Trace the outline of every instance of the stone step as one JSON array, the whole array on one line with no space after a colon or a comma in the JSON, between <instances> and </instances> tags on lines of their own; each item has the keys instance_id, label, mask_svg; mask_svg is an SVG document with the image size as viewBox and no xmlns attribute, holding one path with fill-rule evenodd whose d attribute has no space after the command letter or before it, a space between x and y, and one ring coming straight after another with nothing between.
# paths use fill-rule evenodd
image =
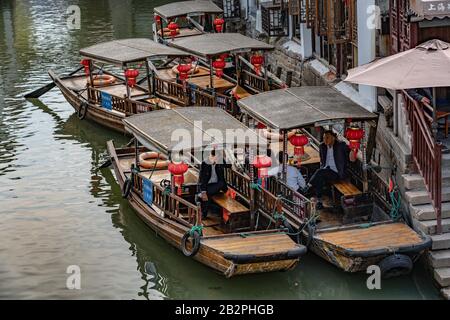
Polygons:
<instances>
[{"instance_id":1,"label":"stone step","mask_svg":"<svg viewBox=\"0 0 450 320\"><path fill-rule=\"evenodd\" d=\"M415 174L406 174L402 175L402 178L403 184L406 190L417 190L417 191L421 190L425 190L425 186L423 177L419 174L417 173L413 173ZM443 168L442 173L442 185L443 187L450 186L450 168Z\"/></svg>"},{"instance_id":2,"label":"stone step","mask_svg":"<svg viewBox=\"0 0 450 320\"><path fill-rule=\"evenodd\" d=\"M425 190L411 190L413 191L409 191L405 192L405 195L407 202L413 205L427 204L431 203L431 200L427 191ZM450 187L443 187L442 190L442 200L443 202L450 201Z\"/></svg>"},{"instance_id":3,"label":"stone step","mask_svg":"<svg viewBox=\"0 0 450 320\"><path fill-rule=\"evenodd\" d=\"M431 236L432 242L432 250L437 250L450 249L450 233L442 233L444 234L437 235L433 235Z\"/></svg>"},{"instance_id":4,"label":"stone step","mask_svg":"<svg viewBox=\"0 0 450 320\"><path fill-rule=\"evenodd\" d=\"M437 220L432 220L422 221L414 220L414 224L425 233L431 235L435 235L436 233ZM446 233L450 232L450 219L448 218L446 219L442 219L442 233Z\"/></svg>"},{"instance_id":5,"label":"stone step","mask_svg":"<svg viewBox=\"0 0 450 320\"><path fill-rule=\"evenodd\" d=\"M442 165L443 167L447 167L450 166L450 153L446 153L442 155Z\"/></svg>"},{"instance_id":6,"label":"stone step","mask_svg":"<svg viewBox=\"0 0 450 320\"><path fill-rule=\"evenodd\" d=\"M450 287L445 287L447 288L442 288L441 290L441 294L444 299L449 300L450 300Z\"/></svg>"},{"instance_id":7,"label":"stone step","mask_svg":"<svg viewBox=\"0 0 450 320\"><path fill-rule=\"evenodd\" d=\"M448 250L442 250L430 251L429 256L433 268L439 268L450 267L450 249L446 249Z\"/></svg>"},{"instance_id":8,"label":"stone step","mask_svg":"<svg viewBox=\"0 0 450 320\"><path fill-rule=\"evenodd\" d=\"M410 205L410 211L412 215L415 219L423 221L426 220L431 220L436 219L436 213L433 206L430 204L424 204L420 205ZM442 204L441 215L443 219L448 218L450 218L450 202L445 202L443 203Z\"/></svg>"},{"instance_id":9,"label":"stone step","mask_svg":"<svg viewBox=\"0 0 450 320\"><path fill-rule=\"evenodd\" d=\"M436 268L438 269L434 269L434 278L441 287L449 287L450 285L450 268Z\"/></svg>"}]
</instances>

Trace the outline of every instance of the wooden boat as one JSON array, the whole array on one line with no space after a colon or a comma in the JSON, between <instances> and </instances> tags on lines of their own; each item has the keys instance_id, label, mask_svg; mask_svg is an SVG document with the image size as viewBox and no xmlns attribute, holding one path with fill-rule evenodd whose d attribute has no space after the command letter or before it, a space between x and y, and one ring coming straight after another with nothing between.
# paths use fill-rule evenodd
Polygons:
<instances>
[{"instance_id":1,"label":"wooden boat","mask_svg":"<svg viewBox=\"0 0 450 320\"><path fill-rule=\"evenodd\" d=\"M135 38L110 41L79 50L84 59L82 63L86 63L85 72L63 77L50 70L49 74L66 99L74 108L80 119L90 119L109 128L119 131L124 132L122 119L131 115L163 108L169 108L176 105L176 101L165 96L166 91L173 89L170 82L158 79L153 76L156 69L152 63L153 59L185 58L191 56L179 50L162 45L148 39ZM114 72L114 69L110 71L105 70L105 65L111 67L136 70L139 66L145 70L145 76L131 87L128 80ZM100 77L106 80L101 82Z\"/></svg>"},{"instance_id":2,"label":"wooden boat","mask_svg":"<svg viewBox=\"0 0 450 320\"><path fill-rule=\"evenodd\" d=\"M375 163L368 164L366 159L371 159L376 131L376 116L353 102L331 87L302 87L266 92L239 100L238 103L243 113L256 122L262 123L270 129L277 131L280 138L272 141L272 147L286 152L292 155L294 147L288 140L289 132L304 135L309 139L308 153L309 158L301 163L301 171L307 181L312 174L320 165L318 150L320 135L316 130L333 129L342 141L348 142L345 129L354 126L364 130L361 149L358 153L358 161L349 164L348 173L349 179L345 181L337 181L331 186L331 194L324 209L316 210L312 199L288 187L286 183L286 158L282 165L282 178L272 177L267 184L267 192L280 197L283 202L285 216L293 226L301 230L309 249L327 261L348 272L365 271L369 265L379 265L383 276L388 277L406 273L412 270L413 264L424 251L430 247L431 241L429 237L412 229L407 223L408 215L403 212L403 220L390 197L395 199L399 196L397 188L389 189L386 180L378 174L382 168ZM391 177L395 182L395 171Z\"/></svg>"},{"instance_id":3,"label":"wooden boat","mask_svg":"<svg viewBox=\"0 0 450 320\"><path fill-rule=\"evenodd\" d=\"M221 209L225 209L227 218L211 214L203 221L199 205L196 201L198 173L197 165L192 164L184 175L183 187L176 185L167 169L152 170L142 168L140 160L142 153L154 150L167 158L171 158L174 146L181 147L171 140L172 132L177 129L185 130L186 135L194 135L195 130L199 130L197 121L203 120L200 132L210 137L210 141L198 143L194 147L181 144L184 155L193 158L195 164L200 162L193 150L202 150L211 145L211 141L219 143L227 130L248 130L243 124L219 108L195 107L162 110L131 116L124 120L125 128L135 137L135 146L131 148L116 148L111 140L107 143L107 148L111 158L117 180L129 202L141 219L170 244L196 260L228 277L236 275L293 269L301 256L306 253L306 247L298 244L289 237L285 228L278 228L271 219L272 211L265 211L257 207L255 199L260 198L259 191L251 187L251 179L232 168L226 168L226 178L228 185L236 194L235 198L223 194L213 197L214 201ZM255 224L256 212L262 213ZM202 228L202 236L198 237L198 227ZM235 148L245 147L238 143ZM186 241L192 236L195 240Z\"/></svg>"},{"instance_id":4,"label":"wooden boat","mask_svg":"<svg viewBox=\"0 0 450 320\"><path fill-rule=\"evenodd\" d=\"M213 25L216 17L220 19L224 11L211 1L205 0L195 0L193 1L183 1L171 3L156 7L154 9L153 38L159 42L164 43L174 38L187 37L198 35L208 32L218 32L219 28L216 29ZM169 27L170 22L177 23L174 30L175 34L173 36ZM224 31L224 20L221 20L220 32Z\"/></svg>"}]
</instances>

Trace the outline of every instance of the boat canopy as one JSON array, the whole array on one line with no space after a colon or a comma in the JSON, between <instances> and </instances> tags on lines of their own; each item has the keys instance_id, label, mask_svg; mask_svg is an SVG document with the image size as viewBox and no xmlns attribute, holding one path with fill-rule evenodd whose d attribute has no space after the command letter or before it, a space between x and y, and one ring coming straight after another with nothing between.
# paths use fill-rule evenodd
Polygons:
<instances>
[{"instance_id":1,"label":"boat canopy","mask_svg":"<svg viewBox=\"0 0 450 320\"><path fill-rule=\"evenodd\" d=\"M223 10L211 1L199 0L194 1L187 1L177 2L171 3L154 8L154 12L166 20L172 18L182 16L198 14L211 13L222 14Z\"/></svg>"},{"instance_id":2,"label":"boat canopy","mask_svg":"<svg viewBox=\"0 0 450 320\"><path fill-rule=\"evenodd\" d=\"M162 57L182 57L189 56L188 53L158 43L152 40L144 38L132 38L110 41L94 45L80 50L81 55L87 58L102 62L110 63L115 65L124 66L128 63L145 61L148 59Z\"/></svg>"},{"instance_id":3,"label":"boat canopy","mask_svg":"<svg viewBox=\"0 0 450 320\"><path fill-rule=\"evenodd\" d=\"M131 116L124 119L125 129L136 137L140 143L150 149L156 149L165 154L174 151L185 151L202 150L205 148L215 146L221 148L227 148L263 145L268 145L265 139L220 108L216 107L184 107L182 108L158 110Z\"/></svg>"},{"instance_id":4,"label":"boat canopy","mask_svg":"<svg viewBox=\"0 0 450 320\"><path fill-rule=\"evenodd\" d=\"M272 128L280 130L288 130L313 125L318 122L333 120L350 119L359 121L368 120L377 118L377 115L368 111L341 94L341 93L330 87L321 87L307 86L305 87L296 87L265 92L238 100L238 104L243 112L247 113L257 120Z\"/></svg>"},{"instance_id":5,"label":"boat canopy","mask_svg":"<svg viewBox=\"0 0 450 320\"><path fill-rule=\"evenodd\" d=\"M205 34L175 39L169 45L191 53L200 57L207 57L219 55L223 53L228 53L230 54L238 52L243 52L255 50L271 50L275 48L273 46L261 41L253 39L238 33L207 33Z\"/></svg>"}]
</instances>

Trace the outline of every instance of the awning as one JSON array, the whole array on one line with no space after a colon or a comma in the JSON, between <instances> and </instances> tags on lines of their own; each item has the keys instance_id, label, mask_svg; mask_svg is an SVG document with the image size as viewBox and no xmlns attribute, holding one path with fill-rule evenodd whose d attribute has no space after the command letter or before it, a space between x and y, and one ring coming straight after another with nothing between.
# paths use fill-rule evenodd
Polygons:
<instances>
[{"instance_id":1,"label":"awning","mask_svg":"<svg viewBox=\"0 0 450 320\"><path fill-rule=\"evenodd\" d=\"M216 5L210 1L205 1L186 1L170 3L165 5L154 8L154 12L165 19L176 18L174 17L182 16L198 14L211 13L222 14L223 10Z\"/></svg>"},{"instance_id":2,"label":"awning","mask_svg":"<svg viewBox=\"0 0 450 320\"><path fill-rule=\"evenodd\" d=\"M194 150L199 150L212 145L220 146L222 145L242 147L246 145L257 145L262 142L266 146L266 140L260 136L223 110L217 107L183 107L183 108L159 110L149 112L128 117L123 120L126 130L132 134L145 146L151 148L155 148L159 151L166 154L170 151L183 150L189 151Z\"/></svg>"},{"instance_id":3,"label":"awning","mask_svg":"<svg viewBox=\"0 0 450 320\"><path fill-rule=\"evenodd\" d=\"M352 101L331 87L321 87L305 86L269 91L238 100L238 105L246 112L256 119L271 128L282 130L288 130L313 125L317 122L332 120L338 120L351 118L353 120L367 120L377 118L377 115L373 114Z\"/></svg>"},{"instance_id":4,"label":"awning","mask_svg":"<svg viewBox=\"0 0 450 320\"><path fill-rule=\"evenodd\" d=\"M179 57L189 56L188 53L158 43L152 40L144 38L133 38L131 39L123 39L106 42L94 45L80 50L80 54L85 57L93 59L97 61L109 63L121 66L131 62L138 62L153 58L164 57Z\"/></svg>"},{"instance_id":5,"label":"awning","mask_svg":"<svg viewBox=\"0 0 450 320\"><path fill-rule=\"evenodd\" d=\"M238 33L208 33L191 37L178 38L168 44L170 45L198 56L202 57L215 56L224 53L232 53L241 51L264 50L271 50L275 47L266 43L250 38Z\"/></svg>"},{"instance_id":6,"label":"awning","mask_svg":"<svg viewBox=\"0 0 450 320\"><path fill-rule=\"evenodd\" d=\"M431 20L435 18L442 19L450 16L450 0L410 0L410 8L417 17L415 20Z\"/></svg>"}]
</instances>

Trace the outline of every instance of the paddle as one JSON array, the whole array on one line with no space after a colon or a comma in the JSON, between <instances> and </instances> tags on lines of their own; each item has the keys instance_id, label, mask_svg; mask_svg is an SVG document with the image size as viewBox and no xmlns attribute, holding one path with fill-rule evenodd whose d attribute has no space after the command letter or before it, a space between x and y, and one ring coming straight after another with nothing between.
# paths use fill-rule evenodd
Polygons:
<instances>
[{"instance_id":1,"label":"paddle","mask_svg":"<svg viewBox=\"0 0 450 320\"><path fill-rule=\"evenodd\" d=\"M53 88L56 84L53 82L50 83L32 92L27 94L24 96L26 99L33 98L38 98ZM84 65L76 70L70 73L68 76L71 76L75 74L84 68Z\"/></svg>"}]
</instances>

